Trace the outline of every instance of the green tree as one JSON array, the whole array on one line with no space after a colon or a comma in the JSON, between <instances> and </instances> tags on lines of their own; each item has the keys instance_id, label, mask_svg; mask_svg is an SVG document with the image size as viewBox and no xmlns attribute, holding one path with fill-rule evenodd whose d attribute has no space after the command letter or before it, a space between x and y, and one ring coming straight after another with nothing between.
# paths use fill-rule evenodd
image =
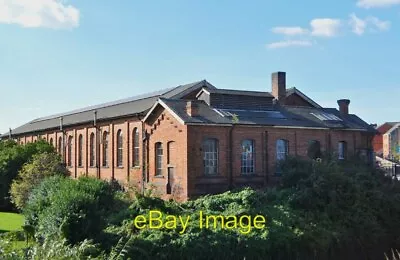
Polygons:
<instances>
[{"instance_id":1,"label":"green tree","mask_svg":"<svg viewBox=\"0 0 400 260\"><path fill-rule=\"evenodd\" d=\"M10 186L13 180L17 177L18 173L24 164L32 159L33 155L45 152L54 152L54 147L49 144L44 140L40 140L37 142L31 143L24 145L19 144L13 140L6 140L4 141L0 141L0 209L5 209L10 210L12 207L11 203L9 199L9 194Z\"/></svg>"},{"instance_id":2,"label":"green tree","mask_svg":"<svg viewBox=\"0 0 400 260\"><path fill-rule=\"evenodd\" d=\"M27 162L20 171L17 178L13 180L10 192L11 196L11 200L17 208L22 209L25 205L30 193L32 189L47 177L56 175L67 176L69 172L62 163L61 157L57 153L53 152L49 153L45 152L43 153L35 154L31 161Z\"/></svg>"}]
</instances>

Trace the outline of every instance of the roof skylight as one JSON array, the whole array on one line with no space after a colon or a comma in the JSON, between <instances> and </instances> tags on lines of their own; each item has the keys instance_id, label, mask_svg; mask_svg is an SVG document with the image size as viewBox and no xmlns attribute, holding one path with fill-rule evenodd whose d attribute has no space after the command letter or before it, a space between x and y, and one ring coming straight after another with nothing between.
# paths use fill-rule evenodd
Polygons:
<instances>
[{"instance_id":1,"label":"roof skylight","mask_svg":"<svg viewBox=\"0 0 400 260\"><path fill-rule=\"evenodd\" d=\"M332 114L323 112L320 112L316 113L309 113L312 115L319 119L319 120L324 121L343 121L340 118Z\"/></svg>"}]
</instances>

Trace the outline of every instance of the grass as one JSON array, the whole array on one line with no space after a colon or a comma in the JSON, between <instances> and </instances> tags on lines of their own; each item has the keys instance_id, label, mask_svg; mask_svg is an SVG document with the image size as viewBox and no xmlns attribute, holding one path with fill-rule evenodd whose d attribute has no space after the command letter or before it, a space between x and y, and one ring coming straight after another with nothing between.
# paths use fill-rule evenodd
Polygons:
<instances>
[{"instance_id":1,"label":"grass","mask_svg":"<svg viewBox=\"0 0 400 260\"><path fill-rule=\"evenodd\" d=\"M4 233L10 231L15 231L22 230L22 226L24 222L24 219L22 215L21 214L4 212L0 212L0 233Z\"/></svg>"}]
</instances>

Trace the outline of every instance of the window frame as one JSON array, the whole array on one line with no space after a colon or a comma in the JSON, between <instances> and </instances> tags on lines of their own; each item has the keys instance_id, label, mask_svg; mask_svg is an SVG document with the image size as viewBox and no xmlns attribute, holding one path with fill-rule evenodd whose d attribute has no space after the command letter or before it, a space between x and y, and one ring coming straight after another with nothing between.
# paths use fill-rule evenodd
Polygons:
<instances>
[{"instance_id":1,"label":"window frame","mask_svg":"<svg viewBox=\"0 0 400 260\"><path fill-rule=\"evenodd\" d=\"M81 133L78 138L78 167L83 167L83 136Z\"/></svg>"},{"instance_id":2,"label":"window frame","mask_svg":"<svg viewBox=\"0 0 400 260\"><path fill-rule=\"evenodd\" d=\"M251 139L243 139L241 143L241 174L247 175L254 174L255 174L255 161L256 157L255 144L255 140ZM246 151L245 149L248 144L250 148L250 150Z\"/></svg>"},{"instance_id":3,"label":"window frame","mask_svg":"<svg viewBox=\"0 0 400 260\"><path fill-rule=\"evenodd\" d=\"M117 132L117 140L116 151L117 155L116 166L120 168L124 167L123 166L123 134L121 129L120 128Z\"/></svg>"},{"instance_id":4,"label":"window frame","mask_svg":"<svg viewBox=\"0 0 400 260\"><path fill-rule=\"evenodd\" d=\"M134 128L132 134L132 166L135 167L139 167L140 165L140 145L139 130L138 128Z\"/></svg>"},{"instance_id":5,"label":"window frame","mask_svg":"<svg viewBox=\"0 0 400 260\"><path fill-rule=\"evenodd\" d=\"M104 131L102 137L102 167L107 167L109 166L108 162L108 158L109 144L108 137L109 135L107 131Z\"/></svg>"},{"instance_id":6,"label":"window frame","mask_svg":"<svg viewBox=\"0 0 400 260\"><path fill-rule=\"evenodd\" d=\"M339 141L338 144L338 160L346 160L347 158L347 142L345 141Z\"/></svg>"},{"instance_id":7,"label":"window frame","mask_svg":"<svg viewBox=\"0 0 400 260\"><path fill-rule=\"evenodd\" d=\"M89 167L95 167L96 165L96 159L95 152L96 154L95 147L95 135L93 132L90 134L89 141Z\"/></svg>"},{"instance_id":8,"label":"window frame","mask_svg":"<svg viewBox=\"0 0 400 260\"><path fill-rule=\"evenodd\" d=\"M72 147L73 137L71 136L68 137L67 146L67 165L68 167L72 167Z\"/></svg>"},{"instance_id":9,"label":"window frame","mask_svg":"<svg viewBox=\"0 0 400 260\"><path fill-rule=\"evenodd\" d=\"M162 142L156 142L154 148L155 146L155 154L154 152L155 158L155 176L159 176L157 177L163 176L163 156L164 152L163 150L163 146Z\"/></svg>"},{"instance_id":10,"label":"window frame","mask_svg":"<svg viewBox=\"0 0 400 260\"><path fill-rule=\"evenodd\" d=\"M214 176L219 174L219 140L216 138L207 138L203 140L202 145L203 167L203 171L204 175L209 176ZM209 170L211 169L215 169L213 171Z\"/></svg>"}]
</instances>

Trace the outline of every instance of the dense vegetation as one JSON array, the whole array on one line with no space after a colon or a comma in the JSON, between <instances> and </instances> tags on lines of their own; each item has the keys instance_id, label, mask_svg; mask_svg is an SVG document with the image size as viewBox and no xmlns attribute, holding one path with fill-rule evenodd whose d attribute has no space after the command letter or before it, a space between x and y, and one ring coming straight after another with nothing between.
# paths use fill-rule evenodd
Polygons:
<instances>
[{"instance_id":1,"label":"dense vegetation","mask_svg":"<svg viewBox=\"0 0 400 260\"><path fill-rule=\"evenodd\" d=\"M27 190L28 198L21 208L26 220L24 228L26 235L32 235L31 242L21 250L12 246L13 241L24 239L24 233L4 236L0 243L0 258L11 259L84 259L88 257L100 259L205 259L213 258L226 259L384 259L384 252L396 259L398 253L391 250L400 247L400 183L384 176L380 171L366 166L363 162L355 160L343 162L328 158L313 160L304 160L297 158L290 158L281 165L282 173L282 183L274 189L256 190L248 188L217 195L209 195L184 203L165 201L155 197L123 192L116 183L83 177L77 180L65 178L63 174L47 174L37 185ZM199 228L199 211L205 215L240 216L247 215L252 216L261 215L266 216L267 222L264 229L258 229L246 222L236 228ZM134 223L135 216L148 214L152 210L159 210L164 216L168 214L190 218L190 223L185 232L181 232L183 227L179 222L174 228L164 226L159 229L139 229ZM244 229L251 229L248 234L242 234ZM31 168L26 165L21 172ZM33 159L27 164L35 164Z\"/></svg>"},{"instance_id":2,"label":"dense vegetation","mask_svg":"<svg viewBox=\"0 0 400 260\"><path fill-rule=\"evenodd\" d=\"M8 210L12 209L12 206L9 195L10 187L13 180L17 177L19 172L24 164L30 161L34 155L46 152L50 153L54 153L54 148L49 144L43 140L25 145L18 145L15 141L9 140L11 141L0 141L0 209L4 210Z\"/></svg>"}]
</instances>

